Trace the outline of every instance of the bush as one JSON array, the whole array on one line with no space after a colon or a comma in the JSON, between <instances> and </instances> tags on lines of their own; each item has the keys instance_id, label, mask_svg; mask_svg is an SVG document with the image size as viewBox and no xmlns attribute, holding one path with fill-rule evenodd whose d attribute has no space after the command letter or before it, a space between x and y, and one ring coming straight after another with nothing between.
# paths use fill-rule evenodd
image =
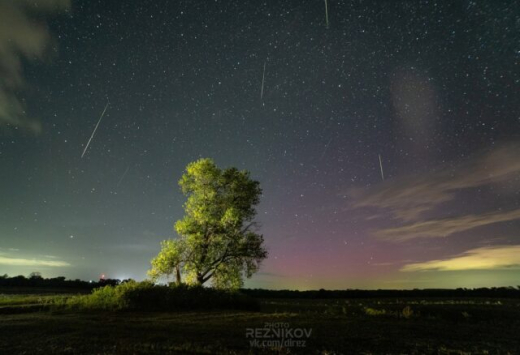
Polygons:
<instances>
[{"instance_id":1,"label":"bush","mask_svg":"<svg viewBox=\"0 0 520 355\"><path fill-rule=\"evenodd\" d=\"M260 310L258 301L237 291L219 290L200 286L174 285L167 286L155 285L149 282L141 282L129 281L116 286L107 286L93 290L92 294L88 295L71 297L64 303L58 305L74 309L125 310L170 311L205 309L228 309L251 310Z\"/></svg>"},{"instance_id":2,"label":"bush","mask_svg":"<svg viewBox=\"0 0 520 355\"><path fill-rule=\"evenodd\" d=\"M97 309L104 310L117 310L127 308L123 298L118 293L116 289L118 287L106 286L105 287L94 289L90 295L85 295L75 296L67 299L64 305L69 308L83 310Z\"/></svg>"},{"instance_id":3,"label":"bush","mask_svg":"<svg viewBox=\"0 0 520 355\"><path fill-rule=\"evenodd\" d=\"M408 319L412 317L414 312L413 311L410 306L406 306L402 311L402 316L407 319Z\"/></svg>"},{"instance_id":4,"label":"bush","mask_svg":"<svg viewBox=\"0 0 520 355\"><path fill-rule=\"evenodd\" d=\"M387 314L386 310L382 309L383 310L374 309L369 307L365 307L364 310L365 314L366 314L370 316L380 316L385 315Z\"/></svg>"}]
</instances>

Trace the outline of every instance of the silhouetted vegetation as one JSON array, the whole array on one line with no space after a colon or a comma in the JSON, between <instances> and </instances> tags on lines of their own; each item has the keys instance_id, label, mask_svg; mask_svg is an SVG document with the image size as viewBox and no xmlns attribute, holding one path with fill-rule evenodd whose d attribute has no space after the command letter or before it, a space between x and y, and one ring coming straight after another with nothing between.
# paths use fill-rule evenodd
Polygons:
<instances>
[{"instance_id":1,"label":"silhouetted vegetation","mask_svg":"<svg viewBox=\"0 0 520 355\"><path fill-rule=\"evenodd\" d=\"M259 310L259 301L237 291L206 288L199 285L172 284L168 286L162 285L155 285L149 282L139 282L131 281L122 283L116 286L110 286L94 289L90 295L82 295L74 296L56 303L57 306L71 309L84 310L129 310L152 311L175 311L205 309L226 309Z\"/></svg>"},{"instance_id":2,"label":"silhouetted vegetation","mask_svg":"<svg viewBox=\"0 0 520 355\"><path fill-rule=\"evenodd\" d=\"M289 290L246 289L240 289L243 293L256 298L318 299L327 299L360 298L364 299L369 298L453 298L465 297L472 298L476 297L491 298L520 298L520 286L516 288L512 287L477 288L471 289L466 288L448 289L424 289L402 290L323 290L325 289L307 291Z\"/></svg>"},{"instance_id":3,"label":"silhouetted vegetation","mask_svg":"<svg viewBox=\"0 0 520 355\"><path fill-rule=\"evenodd\" d=\"M67 280L65 277L61 276L53 278L43 278L39 272L33 272L27 277L21 275L10 277L7 275L0 276L0 291L6 291L5 288L29 288L48 289L51 291L56 291L59 289L68 289L72 291L79 290L84 290L88 291L100 287L108 285L114 286L129 280L107 279L101 279L98 281L84 281L79 279L71 280Z\"/></svg>"}]
</instances>

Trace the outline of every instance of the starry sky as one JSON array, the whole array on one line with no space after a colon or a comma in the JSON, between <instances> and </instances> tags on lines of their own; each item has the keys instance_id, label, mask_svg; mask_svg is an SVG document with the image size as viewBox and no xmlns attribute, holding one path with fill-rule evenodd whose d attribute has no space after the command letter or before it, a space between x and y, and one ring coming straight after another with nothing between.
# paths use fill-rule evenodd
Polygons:
<instances>
[{"instance_id":1,"label":"starry sky","mask_svg":"<svg viewBox=\"0 0 520 355\"><path fill-rule=\"evenodd\" d=\"M111 278L144 278L151 258L159 252L161 240L174 237L173 223L182 217L184 197L176 184L188 163L202 157L212 157L219 166L248 169L264 190L257 216L270 256L246 286L277 289L414 288L517 286L520 267L520 9L518 2L472 1L388 1L334 0L242 1L206 0L172 1L0 0L0 274L16 275L39 271L46 277L97 279L102 273ZM87 144L105 107L106 111L86 151Z\"/></svg>"}]
</instances>

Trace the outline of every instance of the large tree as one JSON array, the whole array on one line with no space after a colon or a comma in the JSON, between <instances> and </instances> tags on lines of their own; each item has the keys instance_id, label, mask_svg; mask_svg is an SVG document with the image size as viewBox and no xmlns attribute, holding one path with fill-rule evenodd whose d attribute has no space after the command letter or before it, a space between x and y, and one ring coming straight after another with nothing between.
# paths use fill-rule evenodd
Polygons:
<instances>
[{"instance_id":1,"label":"large tree","mask_svg":"<svg viewBox=\"0 0 520 355\"><path fill-rule=\"evenodd\" d=\"M185 217L175 223L175 230L180 237L162 242L162 250L152 261L152 268L148 275L153 279L174 274L178 283L185 282L195 284L203 284L210 280L213 286L220 288L239 288L243 283L243 278L252 276L258 269L261 261L268 256L263 244L263 236L256 232L256 225L253 220L256 214L255 206L259 203L259 199L262 192L258 181L252 180L248 171L240 171L235 168L219 169L211 159L201 159L189 164L179 183L182 191L188 198L184 205Z\"/></svg>"}]
</instances>

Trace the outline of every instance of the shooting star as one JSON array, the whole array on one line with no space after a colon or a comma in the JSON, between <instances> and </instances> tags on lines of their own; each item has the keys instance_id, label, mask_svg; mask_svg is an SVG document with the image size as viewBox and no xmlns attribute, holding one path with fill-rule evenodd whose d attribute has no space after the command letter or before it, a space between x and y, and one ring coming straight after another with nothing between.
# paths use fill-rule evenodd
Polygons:
<instances>
[{"instance_id":1,"label":"shooting star","mask_svg":"<svg viewBox=\"0 0 520 355\"><path fill-rule=\"evenodd\" d=\"M90 144L91 140L92 140L97 129L106 111L109 104L109 101L107 101L107 103L96 125L93 131L91 136L88 141L86 146L85 147L81 156L82 159L84 156Z\"/></svg>"},{"instance_id":2,"label":"shooting star","mask_svg":"<svg viewBox=\"0 0 520 355\"><path fill-rule=\"evenodd\" d=\"M128 166L123 174L119 180L116 186L119 186L122 181L128 172L130 167L131 166Z\"/></svg>"},{"instance_id":3,"label":"shooting star","mask_svg":"<svg viewBox=\"0 0 520 355\"><path fill-rule=\"evenodd\" d=\"M263 74L262 78L261 93L261 101L263 98L264 88L265 78L266 62L267 61L264 61Z\"/></svg>"},{"instance_id":4,"label":"shooting star","mask_svg":"<svg viewBox=\"0 0 520 355\"><path fill-rule=\"evenodd\" d=\"M380 166L381 176L383 181L385 180L384 175L381 156L379 153L379 160Z\"/></svg>"},{"instance_id":5,"label":"shooting star","mask_svg":"<svg viewBox=\"0 0 520 355\"><path fill-rule=\"evenodd\" d=\"M332 140L332 138L331 138L326 145L324 150L320 158L321 161L325 155L326 152Z\"/></svg>"},{"instance_id":6,"label":"shooting star","mask_svg":"<svg viewBox=\"0 0 520 355\"><path fill-rule=\"evenodd\" d=\"M329 24L328 9L328 2L327 0L323 0L325 1L325 10L326 24L326 28L329 28Z\"/></svg>"}]
</instances>

